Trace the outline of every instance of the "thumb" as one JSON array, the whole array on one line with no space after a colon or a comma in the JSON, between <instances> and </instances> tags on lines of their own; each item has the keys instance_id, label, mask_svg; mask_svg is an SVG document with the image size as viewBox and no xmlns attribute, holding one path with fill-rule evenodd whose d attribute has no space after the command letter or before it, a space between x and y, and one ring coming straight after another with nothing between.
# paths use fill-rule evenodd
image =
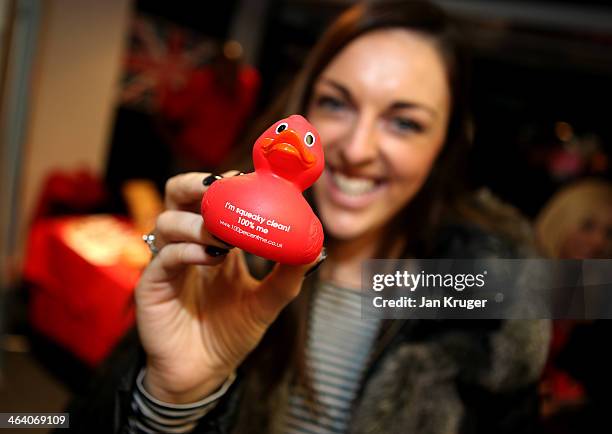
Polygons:
<instances>
[{"instance_id":1,"label":"thumb","mask_svg":"<svg viewBox=\"0 0 612 434\"><path fill-rule=\"evenodd\" d=\"M325 248L324 246L317 259L311 263L302 265L290 265L277 263L273 269L265 278L262 282L259 289L256 294L264 321L271 323L282 309L299 294L304 278L315 270L327 257Z\"/></svg>"}]
</instances>

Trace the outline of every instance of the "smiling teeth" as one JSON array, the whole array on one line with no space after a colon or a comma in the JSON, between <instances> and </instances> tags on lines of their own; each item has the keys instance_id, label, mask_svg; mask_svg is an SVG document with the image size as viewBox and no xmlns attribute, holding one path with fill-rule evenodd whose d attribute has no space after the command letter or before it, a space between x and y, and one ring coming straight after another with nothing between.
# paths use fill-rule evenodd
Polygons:
<instances>
[{"instance_id":1,"label":"smiling teeth","mask_svg":"<svg viewBox=\"0 0 612 434\"><path fill-rule=\"evenodd\" d=\"M333 172L332 177L335 183L342 192L349 195L359 195L367 193L375 189L376 187L376 182L371 179L363 178L349 177L338 172Z\"/></svg>"}]
</instances>

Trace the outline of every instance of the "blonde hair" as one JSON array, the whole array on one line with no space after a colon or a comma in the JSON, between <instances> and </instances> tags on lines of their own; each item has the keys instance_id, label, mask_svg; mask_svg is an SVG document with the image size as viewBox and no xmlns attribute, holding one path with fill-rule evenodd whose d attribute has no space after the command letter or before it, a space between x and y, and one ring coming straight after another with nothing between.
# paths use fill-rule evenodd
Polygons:
<instances>
[{"instance_id":1,"label":"blonde hair","mask_svg":"<svg viewBox=\"0 0 612 434\"><path fill-rule=\"evenodd\" d=\"M561 248L569 233L579 227L584 220L590 217L603 205L612 205L612 184L600 179L586 179L571 184L563 188L553 195L537 216L535 226L538 245L543 255L553 258L559 258L561 254Z\"/></svg>"}]
</instances>

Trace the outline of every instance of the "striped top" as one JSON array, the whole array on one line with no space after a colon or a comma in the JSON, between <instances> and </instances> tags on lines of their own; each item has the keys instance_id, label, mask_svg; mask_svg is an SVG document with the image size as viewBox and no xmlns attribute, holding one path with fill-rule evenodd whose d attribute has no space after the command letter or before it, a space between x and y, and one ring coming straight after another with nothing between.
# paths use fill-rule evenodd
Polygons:
<instances>
[{"instance_id":1,"label":"striped top","mask_svg":"<svg viewBox=\"0 0 612 434\"><path fill-rule=\"evenodd\" d=\"M214 408L220 397L224 395L235 379L235 374L232 374L218 390L209 396L197 402L188 404L172 404L159 401L147 392L143 385L143 379L146 371L143 367L137 377L136 386L133 391L131 407L133 412L128 421L130 433L188 433L192 431L203 416Z\"/></svg>"},{"instance_id":2,"label":"striped top","mask_svg":"<svg viewBox=\"0 0 612 434\"><path fill-rule=\"evenodd\" d=\"M311 368L313 387L323 414L315 415L308 411L305 401L305 391L297 386L290 397L290 406L285 418L285 434L338 434L346 431L351 415L351 406L359 387L373 343L377 335L380 320L361 319L361 292L334 286L330 284L322 284L315 295L313 307L310 312L306 353L306 361Z\"/></svg>"},{"instance_id":3,"label":"striped top","mask_svg":"<svg viewBox=\"0 0 612 434\"><path fill-rule=\"evenodd\" d=\"M288 410L284 417L284 434L337 434L346 432L351 414L351 406L361 382L369 355L380 325L380 320L361 318L361 292L339 287L323 282L315 293L309 320L306 354L307 365L311 367L313 386L321 413L317 415L310 412L305 401L305 392L300 386L291 391ZM131 433L152 432L186 433L192 431L198 420L214 407L217 401L232 383L233 378L229 379L217 392L197 403L176 407L156 400L148 394L142 385L143 370L133 393L132 406L134 413L130 419Z\"/></svg>"}]
</instances>

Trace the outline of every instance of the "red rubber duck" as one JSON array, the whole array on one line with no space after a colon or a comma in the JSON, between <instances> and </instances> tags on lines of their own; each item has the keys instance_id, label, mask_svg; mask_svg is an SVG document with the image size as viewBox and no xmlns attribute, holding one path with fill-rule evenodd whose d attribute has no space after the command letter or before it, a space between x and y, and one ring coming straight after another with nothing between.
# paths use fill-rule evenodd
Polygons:
<instances>
[{"instance_id":1,"label":"red rubber duck","mask_svg":"<svg viewBox=\"0 0 612 434\"><path fill-rule=\"evenodd\" d=\"M254 254L280 263L297 265L313 262L320 254L324 237L321 223L301 193L313 184L322 173L324 166L324 156L318 133L306 119L297 114L273 123L256 141L253 148L253 159L255 172L216 181L209 187L203 197L201 211L208 231L223 241Z\"/></svg>"}]
</instances>

